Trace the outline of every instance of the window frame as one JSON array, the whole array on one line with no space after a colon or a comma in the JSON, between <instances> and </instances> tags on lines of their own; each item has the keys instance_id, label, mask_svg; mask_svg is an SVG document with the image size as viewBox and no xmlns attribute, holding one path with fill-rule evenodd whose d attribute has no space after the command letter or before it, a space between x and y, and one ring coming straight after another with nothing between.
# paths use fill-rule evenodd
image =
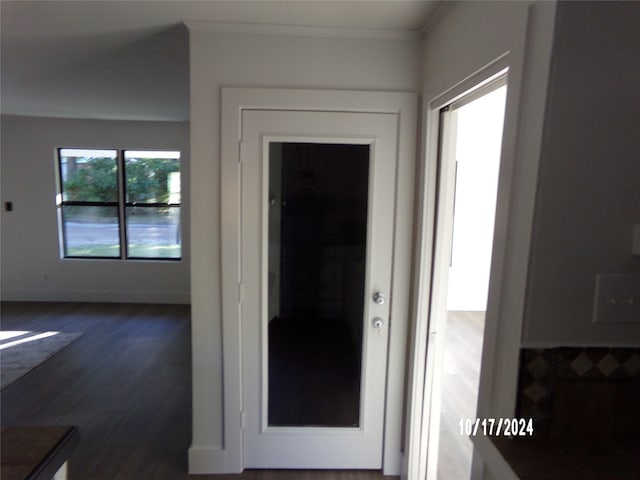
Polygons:
<instances>
[{"instance_id":1,"label":"window frame","mask_svg":"<svg viewBox=\"0 0 640 480\"><path fill-rule=\"evenodd\" d=\"M59 235L59 248L61 259L66 260L96 260L181 262L183 257L182 232L182 191L180 191L180 202L143 202L127 201L126 165L125 154L129 152L178 152L179 172L182 177L182 167L180 163L182 152L177 149L172 150L164 149L101 148L93 147L57 147L56 151L57 173L58 180L56 201ZM117 201L96 201L64 200L64 180L62 164L62 150L95 150L116 151ZM117 209L119 256L106 256L68 255L64 210L64 206L80 206L109 207ZM146 257L129 255L129 247L127 233L127 208L164 208L177 208L179 212L178 231L180 238L180 257Z\"/></svg>"}]
</instances>

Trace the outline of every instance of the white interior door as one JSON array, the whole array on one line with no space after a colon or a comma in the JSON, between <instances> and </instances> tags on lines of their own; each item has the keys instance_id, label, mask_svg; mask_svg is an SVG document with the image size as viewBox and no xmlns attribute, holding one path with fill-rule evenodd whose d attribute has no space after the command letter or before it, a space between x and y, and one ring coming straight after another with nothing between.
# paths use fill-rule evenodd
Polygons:
<instances>
[{"instance_id":1,"label":"white interior door","mask_svg":"<svg viewBox=\"0 0 640 480\"><path fill-rule=\"evenodd\" d=\"M393 237L398 117L394 114L259 110L245 110L242 114L241 185L241 305L244 441L244 467L249 468L381 468L382 461Z\"/></svg>"}]
</instances>

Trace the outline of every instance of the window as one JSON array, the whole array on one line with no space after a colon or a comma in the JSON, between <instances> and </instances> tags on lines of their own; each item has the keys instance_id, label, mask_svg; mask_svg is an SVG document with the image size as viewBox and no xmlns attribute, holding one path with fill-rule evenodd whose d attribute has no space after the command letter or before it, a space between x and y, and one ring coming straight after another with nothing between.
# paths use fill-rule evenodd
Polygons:
<instances>
[{"instance_id":1,"label":"window","mask_svg":"<svg viewBox=\"0 0 640 480\"><path fill-rule=\"evenodd\" d=\"M60 193L57 200L60 230L62 256L66 258L162 259L171 260L181 259L180 203L180 151L148 151L81 149L61 148L58 152L60 185Z\"/></svg>"}]
</instances>

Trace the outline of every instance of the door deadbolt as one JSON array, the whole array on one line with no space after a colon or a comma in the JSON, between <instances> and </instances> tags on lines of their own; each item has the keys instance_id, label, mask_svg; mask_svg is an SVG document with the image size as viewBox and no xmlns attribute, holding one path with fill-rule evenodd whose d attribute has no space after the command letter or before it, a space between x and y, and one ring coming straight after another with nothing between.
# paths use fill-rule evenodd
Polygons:
<instances>
[{"instance_id":1,"label":"door deadbolt","mask_svg":"<svg viewBox=\"0 0 640 480\"><path fill-rule=\"evenodd\" d=\"M376 317L372 319L372 324L375 329L380 329L384 324L384 323L383 319L379 317Z\"/></svg>"},{"instance_id":2,"label":"door deadbolt","mask_svg":"<svg viewBox=\"0 0 640 480\"><path fill-rule=\"evenodd\" d=\"M373 298L374 302L379 305L383 305L385 303L385 299L384 295L380 292L376 292L375 294L374 292Z\"/></svg>"}]
</instances>

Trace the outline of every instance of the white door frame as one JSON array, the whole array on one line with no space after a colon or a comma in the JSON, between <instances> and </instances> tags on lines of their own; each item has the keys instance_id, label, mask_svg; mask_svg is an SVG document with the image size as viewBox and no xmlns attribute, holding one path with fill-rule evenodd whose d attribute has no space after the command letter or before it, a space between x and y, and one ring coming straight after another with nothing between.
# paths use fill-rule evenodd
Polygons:
<instances>
[{"instance_id":1,"label":"white door frame","mask_svg":"<svg viewBox=\"0 0 640 480\"><path fill-rule=\"evenodd\" d=\"M415 479L436 478L433 470L427 471L428 457L437 455L437 448L431 448L429 433L433 431L432 417L433 383L437 378L437 331L431 322L430 313L437 203L439 109L461 97L472 88L507 67L509 72L494 234L494 242L485 326L477 412L478 417L511 417L514 413L516 397L519 353L522 335L528 265L542 137L551 52L555 5L551 3L535 7L530 5L519 14L517 25L510 25L519 34L511 40L510 50L487 60L485 66L473 72L459 72L460 77L451 76L449 85L437 92L425 84L423 106L422 166L417 206L415 299L414 303L415 327L410 361L406 451L407 465L402 478ZM486 436L471 437L475 448L471 479L482 478L485 464L496 471L496 478L508 478L508 467L491 441Z\"/></svg>"},{"instance_id":2,"label":"white door frame","mask_svg":"<svg viewBox=\"0 0 640 480\"><path fill-rule=\"evenodd\" d=\"M416 320L412 360L413 371L411 377L412 385L408 429L408 458L406 478L433 479L437 478L437 464L439 441L441 394L441 377L443 366L444 341L442 329L445 319L436 314L442 311L441 303L446 300L446 287L442 288L438 283L447 278L448 262L443 266L440 257L448 257L447 251L450 245L453 196L446 194L454 191L450 184L453 180L451 165L440 165L440 149L445 140L438 137L456 134L443 128L440 109L483 87L511 67L507 53L476 73L434 98L425 99L425 161L421 178L422 184L419 202L421 213L418 231L415 314ZM506 242L505 230L495 230L486 324L492 323L495 318L496 286L496 272L503 270L504 254ZM513 154L510 134L514 134L514 128L508 128L505 117L498 199L508 205L510 182L507 172L512 168ZM487 324L482 355L493 354L495 345L495 330ZM496 213L496 223L506 224L504 216L509 212L505 209ZM483 360L482 368L487 376L491 377L493 372ZM518 90L509 81L508 97ZM512 365L512 373L516 372L517 365Z\"/></svg>"},{"instance_id":3,"label":"white door frame","mask_svg":"<svg viewBox=\"0 0 640 480\"><path fill-rule=\"evenodd\" d=\"M248 109L305 110L314 111L390 113L398 116L397 164L393 251L392 282L390 297L389 337L383 456L383 473L390 475L399 475L402 463L402 418L405 387L405 357L410 310L416 133L417 127L417 97L415 93L244 88L222 88L221 144L222 310L224 449L211 463L209 471L217 473L239 473L244 469L242 431L243 418L241 313L243 292L240 283L240 234L242 227L240 212L242 141L242 111Z\"/></svg>"},{"instance_id":4,"label":"white door frame","mask_svg":"<svg viewBox=\"0 0 640 480\"><path fill-rule=\"evenodd\" d=\"M447 315L447 305L450 265L453 235L454 207L456 192L456 166L457 108L481 97L508 83L508 68L505 59L501 59L463 83L460 88L470 88L459 97L457 93L452 101L450 95L439 99L431 104L433 112L438 112L439 142L438 163L439 179L438 177L436 224L433 265L431 274L430 321L430 332L435 338L432 360L432 365L427 367L431 386L426 388L430 393L430 403L427 411L423 412L423 428L427 436L428 447L426 461L426 479L437 478L439 450L440 423L443 397L442 372L444 368L444 356ZM451 109L443 115L439 113L441 108L446 105ZM487 338L487 348L492 348L492 338ZM495 252L496 246L495 240L491 246Z\"/></svg>"},{"instance_id":5,"label":"white door frame","mask_svg":"<svg viewBox=\"0 0 640 480\"><path fill-rule=\"evenodd\" d=\"M244 462L246 468L354 468L381 469L388 345L388 323L377 329L370 323L376 315L388 319L389 303L377 304L372 297L375 291L389 292L391 285L392 248L395 195L395 161L391 161L396 155L397 118L396 114L266 110L252 110L244 112L242 121L244 153L242 172L243 249L241 253L245 296L243 303L243 362L245 423L244 434ZM270 386L269 373L269 355L268 275L269 213L273 210L267 199L270 193L270 142L320 143L367 146L369 168L364 177L367 183L366 264L362 295L358 300L364 308L359 321L364 321L361 340L362 356L358 419L357 426L287 426L269 425L268 402Z\"/></svg>"}]
</instances>

